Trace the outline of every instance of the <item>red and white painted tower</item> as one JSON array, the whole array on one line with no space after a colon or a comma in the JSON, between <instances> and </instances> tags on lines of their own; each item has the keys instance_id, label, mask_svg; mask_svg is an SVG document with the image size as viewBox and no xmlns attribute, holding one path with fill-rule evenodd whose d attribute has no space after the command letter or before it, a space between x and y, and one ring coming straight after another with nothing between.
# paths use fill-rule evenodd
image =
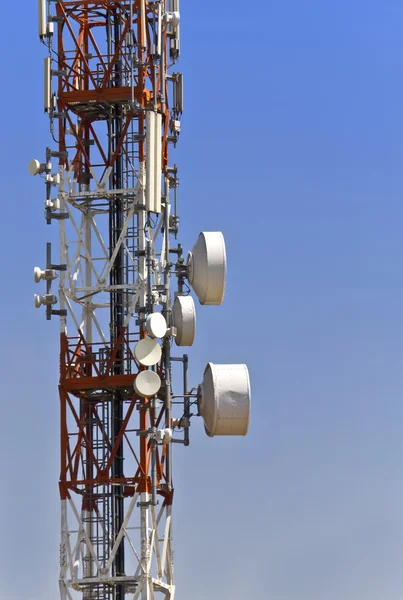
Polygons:
<instances>
[{"instance_id":1,"label":"red and white painted tower","mask_svg":"<svg viewBox=\"0 0 403 600\"><path fill-rule=\"evenodd\" d=\"M249 426L250 390L246 365L207 365L202 384L190 390L187 381L188 355L175 355L172 349L192 345L195 337L195 305L186 282L190 283L201 304L219 305L224 300L226 261L224 239L220 232L202 232L186 259L177 240L179 224L177 209L178 171L170 161L170 150L179 140L183 107L183 77L175 68L180 52L180 23L179 0L146 1L84 0L80 2L38 0L39 35L47 51L44 61L44 108L50 120L51 139L43 160L30 161L29 173L42 176L45 183L45 220L60 231L60 256L47 244L45 268L35 267L34 280L47 286L44 295L35 295L35 306L44 308L47 319L60 319L60 490L61 506L60 599L108 600L174 598L175 591L172 552L172 443L188 445L191 416L202 416L208 435L246 435ZM172 384L177 375L180 389Z\"/></svg>"}]
</instances>

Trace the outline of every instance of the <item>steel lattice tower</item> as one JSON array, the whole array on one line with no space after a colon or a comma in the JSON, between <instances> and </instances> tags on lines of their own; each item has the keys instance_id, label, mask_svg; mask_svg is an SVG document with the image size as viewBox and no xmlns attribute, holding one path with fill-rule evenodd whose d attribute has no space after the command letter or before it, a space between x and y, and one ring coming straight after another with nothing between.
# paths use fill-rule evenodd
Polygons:
<instances>
[{"instance_id":1,"label":"steel lattice tower","mask_svg":"<svg viewBox=\"0 0 403 600\"><path fill-rule=\"evenodd\" d=\"M187 355L172 356L170 347L192 345L195 325L193 300L187 294L185 280L190 280L202 304L220 304L225 292L225 249L221 234L203 234L187 262L177 238L179 220L176 212L177 168L169 162L169 148L178 143L183 105L183 76L174 69L180 50L179 0L83 1L79 2L38 0L39 34L48 51L44 63L45 88L44 107L49 117L53 146L46 149L45 162L31 161L29 173L42 175L46 186L45 217L48 224L56 224L60 231L60 258L53 262L51 244L47 244L45 270L35 268L35 282L46 281L46 295L35 297L36 306L45 306L47 319L60 318L60 494L61 502L60 599L109 600L175 598L172 550L172 443L189 444L190 410L203 415L209 435L246 434L249 420L249 382L244 365L208 366L205 385L189 391L187 380ZM217 378L235 382L225 387L227 407L215 388ZM180 391L172 388L172 372L182 370ZM243 389L239 392L239 367L243 368ZM58 279L58 294L51 291ZM175 277L175 292L170 291Z\"/></svg>"}]
</instances>

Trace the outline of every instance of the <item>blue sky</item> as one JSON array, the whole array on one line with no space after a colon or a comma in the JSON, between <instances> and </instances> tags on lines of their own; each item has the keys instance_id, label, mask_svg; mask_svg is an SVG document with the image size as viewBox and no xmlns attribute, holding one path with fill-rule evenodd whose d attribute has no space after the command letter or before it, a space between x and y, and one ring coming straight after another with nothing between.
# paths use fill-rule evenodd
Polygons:
<instances>
[{"instance_id":1,"label":"blue sky","mask_svg":"<svg viewBox=\"0 0 403 600\"><path fill-rule=\"evenodd\" d=\"M271 600L399 600L403 593L402 427L403 285L403 34L403 6L398 0L269 2L253 7L241 2L205 4L182 1L182 70L185 75L185 109L181 139L175 159L180 169L181 241L188 250L201 230L222 229L226 238L229 265L227 295L222 308L199 307L197 341L191 352L191 382L199 383L206 362L246 362L250 368L253 396L252 425L247 439L207 439L200 422L192 426L192 447L175 449L175 549L177 600L213 600L253 598ZM0 42L2 57L2 213L0 242L3 256L1 376L0 499L0 597L11 600L54 600L57 596L59 527L58 474L58 326L33 308L33 266L43 263L49 231L43 219L42 187L26 174L28 160L42 155L48 140L46 118L42 116L42 48L36 38L36 2L29 3L4 26Z\"/></svg>"}]
</instances>

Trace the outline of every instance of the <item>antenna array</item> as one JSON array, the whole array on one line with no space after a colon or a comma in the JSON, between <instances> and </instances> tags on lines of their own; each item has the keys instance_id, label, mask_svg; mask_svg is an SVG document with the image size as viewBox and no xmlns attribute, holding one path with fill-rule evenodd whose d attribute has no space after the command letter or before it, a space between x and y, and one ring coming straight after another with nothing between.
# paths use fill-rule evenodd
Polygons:
<instances>
[{"instance_id":1,"label":"antenna array","mask_svg":"<svg viewBox=\"0 0 403 600\"><path fill-rule=\"evenodd\" d=\"M87 1L83 2L38 0L38 34L47 51L44 61L44 110L49 117L52 145L46 149L43 162L34 159L29 165L29 174L42 176L45 184L45 220L60 229L59 259L53 261L51 243L46 246L46 268L34 267L34 281L45 284L45 295L35 295L35 307L44 306L47 320L57 316L60 323L60 384L61 468L59 481L61 506L60 599L109 600L175 598L172 544L172 444L188 445L191 417L202 416L208 435L246 435L249 423L250 399L249 375L245 365L207 365L202 385L188 390L188 355L173 356L172 347L192 346L196 328L195 306L188 282L202 305L220 305L225 294L226 256L222 233L202 232L185 261L178 238L177 190L179 183L177 166L169 162L169 149L179 141L183 108L183 76L175 70L180 53L180 23L179 0ZM173 387L172 375L181 369L182 390Z\"/></svg>"}]
</instances>

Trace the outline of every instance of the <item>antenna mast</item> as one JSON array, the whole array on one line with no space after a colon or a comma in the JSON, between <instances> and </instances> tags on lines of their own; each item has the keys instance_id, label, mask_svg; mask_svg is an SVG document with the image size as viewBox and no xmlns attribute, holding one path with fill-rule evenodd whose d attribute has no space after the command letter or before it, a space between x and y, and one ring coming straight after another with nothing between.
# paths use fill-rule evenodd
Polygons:
<instances>
[{"instance_id":1,"label":"antenna mast","mask_svg":"<svg viewBox=\"0 0 403 600\"><path fill-rule=\"evenodd\" d=\"M54 260L50 242L46 247L46 268L34 267L35 283L46 282L45 295L35 295L35 307L45 307L47 321L56 316L60 323L60 488L61 507L60 600L131 600L175 599L172 545L172 444L188 445L191 416L202 416L208 435L246 435L249 426L250 388L246 365L207 365L202 383L189 391L187 379L188 355L172 355L172 347L192 346L195 335L195 307L188 281L202 305L221 305L225 294L226 258L224 239L220 232L202 232L185 262L181 245L177 242L179 219L177 212L178 169L169 161L170 150L179 141L183 108L183 76L175 69L180 53L180 25L179 0L146 1L84 0L80 2L38 0L38 35L48 51L44 60L44 110L49 118L52 142L45 152L44 161L33 160L29 165L30 175L41 175L45 183L45 217L47 224L57 226L60 234L59 258ZM182 382L181 389L172 382L173 373Z\"/></svg>"}]
</instances>

